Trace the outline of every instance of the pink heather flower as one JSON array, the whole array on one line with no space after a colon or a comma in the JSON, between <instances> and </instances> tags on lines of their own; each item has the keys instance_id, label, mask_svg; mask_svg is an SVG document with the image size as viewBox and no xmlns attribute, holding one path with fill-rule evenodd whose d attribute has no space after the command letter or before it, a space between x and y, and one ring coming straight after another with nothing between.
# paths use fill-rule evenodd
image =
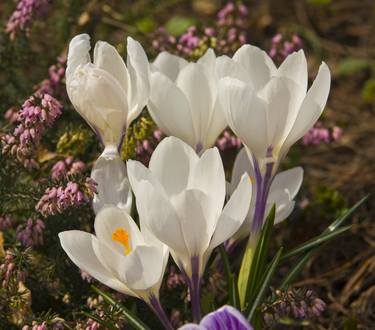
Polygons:
<instances>
[{"instance_id":1,"label":"pink heather flower","mask_svg":"<svg viewBox=\"0 0 375 330\"><path fill-rule=\"evenodd\" d=\"M10 34L11 39L14 39L17 33L21 31L27 31L32 22L34 18L39 17L45 14L49 6L50 2L49 0L19 0L16 9L11 16L7 23L6 28L6 32Z\"/></svg>"},{"instance_id":2,"label":"pink heather flower","mask_svg":"<svg viewBox=\"0 0 375 330\"><path fill-rule=\"evenodd\" d=\"M241 141L235 136L226 131L225 130L221 138L220 137L216 144L219 149L219 150L224 151L228 149L237 149L241 148Z\"/></svg>"},{"instance_id":3,"label":"pink heather flower","mask_svg":"<svg viewBox=\"0 0 375 330\"><path fill-rule=\"evenodd\" d=\"M96 184L91 178L87 178L83 183L79 184L76 182L69 181L65 187L61 186L57 187L51 187L46 189L44 194L41 198L36 205L35 209L39 212L45 217L56 214L60 213L60 214L70 208L75 208L87 203L91 203L94 193L97 193Z\"/></svg>"},{"instance_id":4,"label":"pink heather flower","mask_svg":"<svg viewBox=\"0 0 375 330\"><path fill-rule=\"evenodd\" d=\"M7 215L2 215L4 216L0 216L0 231L5 231L12 227L12 219Z\"/></svg>"},{"instance_id":5,"label":"pink heather flower","mask_svg":"<svg viewBox=\"0 0 375 330\"><path fill-rule=\"evenodd\" d=\"M33 156L35 150L47 128L52 126L54 122L61 114L61 104L53 97L47 94L36 93L24 102L24 103L19 111L17 121L19 123L12 134L4 134L1 138L3 144L2 153L5 154L9 154L15 157L27 167L32 167L38 164L33 159Z\"/></svg>"},{"instance_id":6,"label":"pink heather flower","mask_svg":"<svg viewBox=\"0 0 375 330\"><path fill-rule=\"evenodd\" d=\"M171 290L171 289L175 289L176 287L180 286L185 283L183 278L182 274L177 271L176 270L175 266L172 265L170 268L169 273L167 279L167 288Z\"/></svg>"},{"instance_id":7,"label":"pink heather flower","mask_svg":"<svg viewBox=\"0 0 375 330\"><path fill-rule=\"evenodd\" d=\"M48 94L54 97L60 97L67 92L66 91L63 81L65 76L66 57L59 57L58 62L50 67L48 71L49 73L49 78L42 81L37 88L37 92L43 94Z\"/></svg>"},{"instance_id":8,"label":"pink heather flower","mask_svg":"<svg viewBox=\"0 0 375 330\"><path fill-rule=\"evenodd\" d=\"M100 328L100 324L97 322L91 319L88 319L86 323L86 325L85 330L96 330Z\"/></svg>"},{"instance_id":9,"label":"pink heather flower","mask_svg":"<svg viewBox=\"0 0 375 330\"><path fill-rule=\"evenodd\" d=\"M154 150L163 137L163 133L158 129L157 129L153 132L152 136L145 140L137 142L136 152L136 156L137 160L141 161L143 164L148 165L149 161Z\"/></svg>"},{"instance_id":10,"label":"pink heather flower","mask_svg":"<svg viewBox=\"0 0 375 330\"><path fill-rule=\"evenodd\" d=\"M294 34L291 39L292 40L284 40L284 38L282 34L281 33L277 33L271 40L271 47L269 51L269 56L275 60L281 62L290 54L295 51L299 50L303 45L302 41L298 35Z\"/></svg>"},{"instance_id":11,"label":"pink heather flower","mask_svg":"<svg viewBox=\"0 0 375 330\"><path fill-rule=\"evenodd\" d=\"M12 276L13 277L14 276L17 281L20 282L25 282L26 275L25 272L20 270L16 267L13 253L9 250L7 250L5 254L4 261L0 266L0 279L2 287L5 288L9 282Z\"/></svg>"},{"instance_id":12,"label":"pink heather flower","mask_svg":"<svg viewBox=\"0 0 375 330\"><path fill-rule=\"evenodd\" d=\"M13 108L8 109L4 115L4 117L9 123L14 124L17 122L18 118L18 109L15 107L11 107Z\"/></svg>"},{"instance_id":13,"label":"pink heather flower","mask_svg":"<svg viewBox=\"0 0 375 330\"><path fill-rule=\"evenodd\" d=\"M75 174L82 173L85 169L85 164L81 161L74 161L72 157L68 157L63 160L57 162L52 168L51 173L51 177L54 179L64 177Z\"/></svg>"},{"instance_id":14,"label":"pink heather flower","mask_svg":"<svg viewBox=\"0 0 375 330\"><path fill-rule=\"evenodd\" d=\"M80 269L81 278L88 283L92 283L94 279L93 278L90 274Z\"/></svg>"},{"instance_id":15,"label":"pink heather flower","mask_svg":"<svg viewBox=\"0 0 375 330\"><path fill-rule=\"evenodd\" d=\"M35 220L30 217L26 222L26 223L17 227L16 234L16 239L23 245L27 247L40 246L44 244L43 237L43 231L45 228L44 222L42 220L38 219Z\"/></svg>"},{"instance_id":16,"label":"pink heather flower","mask_svg":"<svg viewBox=\"0 0 375 330\"><path fill-rule=\"evenodd\" d=\"M317 145L322 143L326 143L327 144L340 139L342 135L343 131L340 127L334 126L332 130L331 131L327 128L323 127L322 123L318 122L317 124L306 133L301 142L305 145Z\"/></svg>"}]
</instances>

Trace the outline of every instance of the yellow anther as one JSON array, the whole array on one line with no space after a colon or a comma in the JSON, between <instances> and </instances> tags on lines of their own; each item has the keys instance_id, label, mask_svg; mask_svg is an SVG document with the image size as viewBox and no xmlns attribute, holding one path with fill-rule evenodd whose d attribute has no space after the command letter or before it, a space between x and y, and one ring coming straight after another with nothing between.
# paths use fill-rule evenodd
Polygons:
<instances>
[{"instance_id":1,"label":"yellow anther","mask_svg":"<svg viewBox=\"0 0 375 330\"><path fill-rule=\"evenodd\" d=\"M122 228L117 228L112 234L112 240L117 242L123 245L124 247L124 251L125 255L128 255L131 251L130 245L129 242L129 233L125 230Z\"/></svg>"}]
</instances>

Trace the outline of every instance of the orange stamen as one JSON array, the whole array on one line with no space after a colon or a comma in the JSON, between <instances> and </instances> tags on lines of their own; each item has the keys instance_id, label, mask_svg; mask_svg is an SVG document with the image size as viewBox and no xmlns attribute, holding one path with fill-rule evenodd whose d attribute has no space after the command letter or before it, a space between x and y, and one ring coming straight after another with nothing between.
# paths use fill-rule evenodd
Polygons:
<instances>
[{"instance_id":1,"label":"orange stamen","mask_svg":"<svg viewBox=\"0 0 375 330\"><path fill-rule=\"evenodd\" d=\"M127 255L131 252L131 248L129 242L129 233L125 230L122 228L117 228L112 234L112 240L117 242L123 245L124 247L124 251L125 255Z\"/></svg>"}]
</instances>

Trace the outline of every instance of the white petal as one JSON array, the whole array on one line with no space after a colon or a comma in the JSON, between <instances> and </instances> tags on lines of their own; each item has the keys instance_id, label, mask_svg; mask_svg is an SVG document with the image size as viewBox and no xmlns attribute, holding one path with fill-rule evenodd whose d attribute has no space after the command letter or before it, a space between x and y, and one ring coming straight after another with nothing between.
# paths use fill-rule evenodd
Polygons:
<instances>
[{"instance_id":1,"label":"white petal","mask_svg":"<svg viewBox=\"0 0 375 330\"><path fill-rule=\"evenodd\" d=\"M159 53L155 60L152 64L150 69L154 72L161 72L166 76L172 81L176 80L179 73L188 63L186 60L178 56L169 53L165 51Z\"/></svg>"},{"instance_id":2,"label":"white petal","mask_svg":"<svg viewBox=\"0 0 375 330\"><path fill-rule=\"evenodd\" d=\"M119 273L123 281L134 291L143 290L149 290L154 286L160 287L160 281L162 278L164 270L164 259L163 250L157 247L149 246L138 246L132 254L124 258L119 266Z\"/></svg>"},{"instance_id":3,"label":"white petal","mask_svg":"<svg viewBox=\"0 0 375 330\"><path fill-rule=\"evenodd\" d=\"M212 112L210 122L209 120L208 128L206 134L205 141L203 144L203 149L207 149L210 148L215 144L218 137L220 135L227 125L227 123L225 115L218 97L216 100L214 108Z\"/></svg>"},{"instance_id":4,"label":"white petal","mask_svg":"<svg viewBox=\"0 0 375 330\"><path fill-rule=\"evenodd\" d=\"M272 75L276 72L276 68L273 62L266 52L263 51L257 47L250 45L244 45L239 48L233 56L233 60L241 65L243 69L247 74L247 82L252 84L252 85L257 91L264 87L264 85L268 82Z\"/></svg>"},{"instance_id":5,"label":"white petal","mask_svg":"<svg viewBox=\"0 0 375 330\"><path fill-rule=\"evenodd\" d=\"M142 218L155 237L172 249L174 250L180 255L187 256L187 250L180 224L179 218L175 210L167 198L161 192L156 190L154 186L150 182L142 181L137 188L138 193L136 197L137 209L141 218Z\"/></svg>"},{"instance_id":6,"label":"white petal","mask_svg":"<svg viewBox=\"0 0 375 330\"><path fill-rule=\"evenodd\" d=\"M162 140L152 154L149 165L150 171L163 187L167 195L170 196L174 194L177 194L187 187L191 170L197 163L199 159L194 150L190 146L179 139L174 137L169 137Z\"/></svg>"},{"instance_id":7,"label":"white petal","mask_svg":"<svg viewBox=\"0 0 375 330\"><path fill-rule=\"evenodd\" d=\"M72 261L81 269L88 273L96 279L107 286L119 292L130 295L136 295L131 290L117 279L103 266L94 253L92 245L94 241L97 241L94 235L81 231L73 230L59 233L59 237L61 245Z\"/></svg>"},{"instance_id":8,"label":"white petal","mask_svg":"<svg viewBox=\"0 0 375 330\"><path fill-rule=\"evenodd\" d=\"M129 110L128 119L128 125L139 115L142 110L146 105L148 101L150 93L150 70L148 61L147 56L140 43L136 41L129 36L127 39L127 65L130 77L131 85L131 105Z\"/></svg>"},{"instance_id":9,"label":"white petal","mask_svg":"<svg viewBox=\"0 0 375 330\"><path fill-rule=\"evenodd\" d=\"M132 202L132 195L129 182L127 178L126 169L125 165L120 156L115 146L108 146L94 164L91 174L91 178L98 184L97 188L98 194L95 194L93 202L93 206L95 213L98 213L101 208L106 205L113 205L125 210L130 211Z\"/></svg>"},{"instance_id":10,"label":"white petal","mask_svg":"<svg viewBox=\"0 0 375 330\"><path fill-rule=\"evenodd\" d=\"M90 56L89 52L91 48L90 43L90 39L89 35L85 34L81 34L74 37L69 44L69 48L67 60L66 79L67 83L76 70L78 66L86 64L90 62ZM69 94L69 89L68 92Z\"/></svg>"},{"instance_id":11,"label":"white petal","mask_svg":"<svg viewBox=\"0 0 375 330\"><path fill-rule=\"evenodd\" d=\"M181 139L195 148L198 141L195 132L192 115L189 103L186 97L180 89L167 77L160 73L152 73L151 78L151 92L148 107L150 114L160 129L167 135L175 136Z\"/></svg>"},{"instance_id":12,"label":"white petal","mask_svg":"<svg viewBox=\"0 0 375 330\"><path fill-rule=\"evenodd\" d=\"M127 95L129 91L129 81L130 77L124 61L116 49L116 48L106 42L98 41L95 46L94 53L94 65L99 68L104 70L111 74L120 84L123 88L125 94Z\"/></svg>"},{"instance_id":13,"label":"white petal","mask_svg":"<svg viewBox=\"0 0 375 330\"><path fill-rule=\"evenodd\" d=\"M142 236L140 231L134 221L128 213L122 210L115 207L105 207L96 215L94 226L96 235L100 241L100 242L104 243L116 253L115 250L120 256L125 256L125 247L119 242L112 239L112 235L116 230L121 229L125 230L128 234L130 251L130 255L134 251L137 245L140 245L145 243Z\"/></svg>"},{"instance_id":14,"label":"white petal","mask_svg":"<svg viewBox=\"0 0 375 330\"><path fill-rule=\"evenodd\" d=\"M287 190L291 198L294 198L297 194L301 186L303 179L303 171L302 167L297 167L278 173L275 177L270 188L270 192L280 190Z\"/></svg>"},{"instance_id":15,"label":"white petal","mask_svg":"<svg viewBox=\"0 0 375 330\"><path fill-rule=\"evenodd\" d=\"M112 144L119 144L122 138L124 127L126 126L128 107L127 99L122 87L116 79L106 71L95 67L91 64L87 64L78 69L70 79L67 87L70 99L76 109L82 116L99 135L105 145Z\"/></svg>"},{"instance_id":16,"label":"white petal","mask_svg":"<svg viewBox=\"0 0 375 330\"><path fill-rule=\"evenodd\" d=\"M234 235L240 227L244 221L249 209L251 198L252 191L252 187L251 183L247 174L244 174L241 179L240 183L232 195L230 199L224 208L222 213L218 221L214 234L210 243L210 249L213 249Z\"/></svg>"},{"instance_id":17,"label":"white petal","mask_svg":"<svg viewBox=\"0 0 375 330\"><path fill-rule=\"evenodd\" d=\"M229 77L238 79L244 82L248 82L248 78L247 74L241 65L229 57L225 55L221 55L223 56L218 57L216 61L216 71L219 78L222 78Z\"/></svg>"},{"instance_id":18,"label":"white petal","mask_svg":"<svg viewBox=\"0 0 375 330\"><path fill-rule=\"evenodd\" d=\"M216 224L216 220L218 215L212 214L212 201L208 195L198 190L186 190L175 196L171 199L171 203L175 209L179 219L186 246L190 257L203 255L208 246L214 229Z\"/></svg>"},{"instance_id":19,"label":"white petal","mask_svg":"<svg viewBox=\"0 0 375 330\"><path fill-rule=\"evenodd\" d=\"M141 163L142 162L132 160L128 160L127 163L127 167L128 175L132 190L133 190L135 195L137 195L137 190L139 183L143 180L150 181L154 186L163 191L164 191L164 189L153 175L150 170Z\"/></svg>"},{"instance_id":20,"label":"white petal","mask_svg":"<svg viewBox=\"0 0 375 330\"><path fill-rule=\"evenodd\" d=\"M307 64L305 56L302 49L297 52L292 53L288 56L277 70L276 76L281 77L287 78L293 80L296 84L300 86L302 91L301 95L303 95L299 101L302 102L304 96L307 90L308 77Z\"/></svg>"},{"instance_id":21,"label":"white petal","mask_svg":"<svg viewBox=\"0 0 375 330\"><path fill-rule=\"evenodd\" d=\"M253 165L249 158L245 148L242 148L238 154L237 155L234 162L232 173L230 186L230 190L227 195L231 195L232 193L239 183L241 178L244 173L248 174L251 181L255 182Z\"/></svg>"},{"instance_id":22,"label":"white petal","mask_svg":"<svg viewBox=\"0 0 375 330\"><path fill-rule=\"evenodd\" d=\"M202 65L195 63L190 63L182 69L177 79L176 83L188 99L192 113L193 123L198 139L198 143L203 144L208 127L215 100L214 100L209 80Z\"/></svg>"},{"instance_id":23,"label":"white petal","mask_svg":"<svg viewBox=\"0 0 375 330\"><path fill-rule=\"evenodd\" d=\"M220 80L219 89L219 97L229 125L234 132L251 151L257 157L261 158L265 156L268 147L267 140L267 122L266 111L264 102L257 97L251 87L236 79L230 78L225 78Z\"/></svg>"},{"instance_id":24,"label":"white petal","mask_svg":"<svg viewBox=\"0 0 375 330\"><path fill-rule=\"evenodd\" d=\"M213 201L212 210L213 216L217 218L222 210L225 198L225 175L222 161L217 148L212 148L205 151L197 163L193 168L191 172L188 184L188 189L196 189L201 191L211 198ZM215 223L212 223L208 228L213 231Z\"/></svg>"},{"instance_id":25,"label":"white petal","mask_svg":"<svg viewBox=\"0 0 375 330\"><path fill-rule=\"evenodd\" d=\"M300 104L296 95L300 95L301 88L291 80L286 78L273 77L265 87L258 95L260 97L267 103L267 122L268 142L269 146L279 149L282 143L284 142L292 127L296 118Z\"/></svg>"},{"instance_id":26,"label":"white petal","mask_svg":"<svg viewBox=\"0 0 375 330\"><path fill-rule=\"evenodd\" d=\"M320 116L325 106L329 93L331 77L328 66L324 63L322 63L317 76L306 96L300 108L293 126L285 142L284 153L298 140L306 134L309 129L313 126Z\"/></svg>"}]
</instances>

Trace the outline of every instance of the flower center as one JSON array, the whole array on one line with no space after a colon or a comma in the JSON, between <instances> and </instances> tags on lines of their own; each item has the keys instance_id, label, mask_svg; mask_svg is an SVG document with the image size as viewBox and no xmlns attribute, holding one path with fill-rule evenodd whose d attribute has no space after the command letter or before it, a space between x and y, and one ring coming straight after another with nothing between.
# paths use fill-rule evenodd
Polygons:
<instances>
[{"instance_id":1,"label":"flower center","mask_svg":"<svg viewBox=\"0 0 375 330\"><path fill-rule=\"evenodd\" d=\"M124 246L124 251L125 255L127 255L131 252L131 248L129 242L129 235L128 231L127 231L122 228L117 228L112 234L112 240L117 242Z\"/></svg>"}]
</instances>

